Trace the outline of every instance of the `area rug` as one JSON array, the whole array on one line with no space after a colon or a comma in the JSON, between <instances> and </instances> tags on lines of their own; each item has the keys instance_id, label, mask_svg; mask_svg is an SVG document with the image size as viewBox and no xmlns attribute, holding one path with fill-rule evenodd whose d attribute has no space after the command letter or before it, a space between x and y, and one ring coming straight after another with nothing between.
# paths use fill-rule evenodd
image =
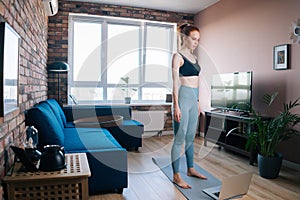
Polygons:
<instances>
[{"instance_id":1,"label":"area rug","mask_svg":"<svg viewBox=\"0 0 300 200\"><path fill-rule=\"evenodd\" d=\"M174 184L187 199L192 200L207 199L211 199L209 196L202 192L202 189L206 189L205 188L217 186L221 184L221 181L205 170L199 166L195 164L194 165L195 169L199 172L207 177L207 180L203 180L198 178L186 176L186 164L185 157L180 158L180 173L182 177L186 182L192 186L192 188L190 189L183 189L178 186ZM169 179L172 183L173 181L173 173L171 165L171 159L166 157L155 157L157 158L152 158L153 161L162 171Z\"/></svg>"}]
</instances>

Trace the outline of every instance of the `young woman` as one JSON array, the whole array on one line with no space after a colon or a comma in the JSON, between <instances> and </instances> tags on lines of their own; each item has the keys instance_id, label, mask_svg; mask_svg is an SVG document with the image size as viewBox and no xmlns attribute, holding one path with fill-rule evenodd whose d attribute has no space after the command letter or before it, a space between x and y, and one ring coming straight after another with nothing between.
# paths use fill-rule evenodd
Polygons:
<instances>
[{"instance_id":1,"label":"young woman","mask_svg":"<svg viewBox=\"0 0 300 200\"><path fill-rule=\"evenodd\" d=\"M192 188L189 184L184 181L180 175L179 170L180 157L182 145L185 143L185 151L187 166L187 175L196 177L202 179L206 179L206 177L198 172L194 168L194 140L196 131L199 112L198 92L199 82L199 74L201 69L193 52L197 47L199 43L200 35L199 29L192 25L184 24L178 27L179 36L181 40L181 46L178 52L173 55L172 64L173 92L173 108L174 130L174 141L171 152L173 175L173 182L183 188Z\"/></svg>"}]
</instances>

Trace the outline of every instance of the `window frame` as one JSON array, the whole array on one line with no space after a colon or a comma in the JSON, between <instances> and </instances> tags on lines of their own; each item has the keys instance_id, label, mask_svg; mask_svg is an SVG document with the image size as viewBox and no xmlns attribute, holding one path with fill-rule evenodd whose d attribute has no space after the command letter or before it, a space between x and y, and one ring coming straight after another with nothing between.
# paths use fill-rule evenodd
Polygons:
<instances>
[{"instance_id":1,"label":"window frame","mask_svg":"<svg viewBox=\"0 0 300 200\"><path fill-rule=\"evenodd\" d=\"M138 84L130 84L129 87L134 87L138 88L138 100L133 100L132 103L162 103L166 100L142 100L143 95L142 92L143 88L166 88L171 90L172 86L171 65L172 54L176 51L177 44L176 43L176 23L162 22L124 18L116 17L98 16L81 14L69 13L69 30L68 35L69 39L68 57L68 62L71 68L68 74L68 94L72 94L71 90L74 86L79 87L98 87L102 88L103 92L103 100L94 100L80 101L79 99L80 104L90 104L113 103L125 103L121 100L108 100L108 93L107 95L108 88L115 87L123 87L118 84L109 84L107 81L107 66L108 62L107 58L108 46L107 42L108 34L108 24L129 25L138 26L139 28L139 72L140 79ZM74 81L73 78L73 68L72 68L74 60L73 58L74 52L74 22L84 22L97 23L101 24L102 29L101 38L102 43L101 56L101 80L96 82L92 81ZM146 72L145 68L146 60L146 54L147 46L146 48L147 29L150 26L164 27L169 28L170 35L169 42L169 47L171 51L170 55L169 60L170 67L168 67L168 82L158 82L154 83L145 81ZM68 104L72 104L71 98L68 98Z\"/></svg>"}]
</instances>

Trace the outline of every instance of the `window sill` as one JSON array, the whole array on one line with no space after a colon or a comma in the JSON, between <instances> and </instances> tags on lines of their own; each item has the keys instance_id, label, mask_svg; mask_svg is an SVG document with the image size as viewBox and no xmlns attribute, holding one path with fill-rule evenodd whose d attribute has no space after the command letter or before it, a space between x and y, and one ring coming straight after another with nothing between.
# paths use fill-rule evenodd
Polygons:
<instances>
[{"instance_id":1,"label":"window sill","mask_svg":"<svg viewBox=\"0 0 300 200\"><path fill-rule=\"evenodd\" d=\"M173 103L161 102L151 102L153 103L148 102L144 103L140 102L138 104L138 102L136 103L134 102L129 104L121 103L107 103L91 104L69 104L64 106L114 106L112 105L119 106L171 106L172 104Z\"/></svg>"}]
</instances>

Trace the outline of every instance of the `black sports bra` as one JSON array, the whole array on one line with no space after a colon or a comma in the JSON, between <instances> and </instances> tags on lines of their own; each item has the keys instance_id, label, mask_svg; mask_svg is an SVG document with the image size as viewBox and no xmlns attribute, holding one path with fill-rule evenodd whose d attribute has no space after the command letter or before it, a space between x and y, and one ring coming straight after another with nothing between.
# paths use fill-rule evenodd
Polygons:
<instances>
[{"instance_id":1,"label":"black sports bra","mask_svg":"<svg viewBox=\"0 0 300 200\"><path fill-rule=\"evenodd\" d=\"M179 68L179 75L180 77L191 76L198 76L201 70L201 68L196 59L196 63L193 63L190 61L184 56L180 53L179 54L183 57L184 61L183 65Z\"/></svg>"}]
</instances>

